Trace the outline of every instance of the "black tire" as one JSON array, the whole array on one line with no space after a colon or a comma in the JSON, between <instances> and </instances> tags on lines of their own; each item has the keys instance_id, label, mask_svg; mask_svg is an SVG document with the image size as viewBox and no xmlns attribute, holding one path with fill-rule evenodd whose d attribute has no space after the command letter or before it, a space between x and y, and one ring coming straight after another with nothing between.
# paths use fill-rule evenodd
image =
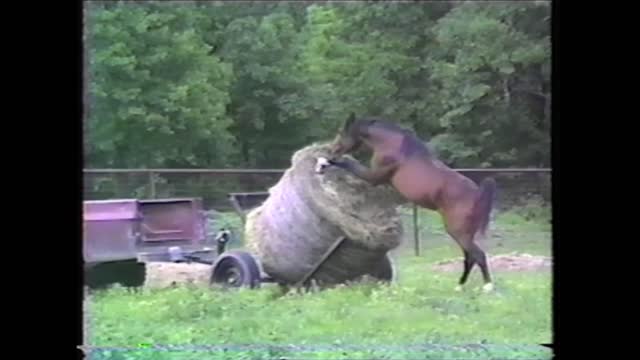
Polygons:
<instances>
[{"instance_id":1,"label":"black tire","mask_svg":"<svg viewBox=\"0 0 640 360\"><path fill-rule=\"evenodd\" d=\"M141 287L144 283L146 275L146 267L144 263L137 262L136 260L124 260L122 261L117 261L100 263L90 267L85 268L85 284L91 289L105 289L115 284L119 284L124 287L134 288Z\"/></svg>"},{"instance_id":2,"label":"black tire","mask_svg":"<svg viewBox=\"0 0 640 360\"><path fill-rule=\"evenodd\" d=\"M220 284L225 287L238 288L242 287L257 288L260 286L260 271L254 258L248 253L242 251L232 250L224 253L218 257L213 266L212 274L210 280L210 284Z\"/></svg>"}]
</instances>

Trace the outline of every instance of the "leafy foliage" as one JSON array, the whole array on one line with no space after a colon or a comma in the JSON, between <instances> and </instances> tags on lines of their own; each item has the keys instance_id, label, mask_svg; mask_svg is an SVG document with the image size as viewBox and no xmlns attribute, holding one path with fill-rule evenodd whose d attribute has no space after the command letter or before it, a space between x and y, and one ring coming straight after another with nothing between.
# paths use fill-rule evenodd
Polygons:
<instances>
[{"instance_id":1,"label":"leafy foliage","mask_svg":"<svg viewBox=\"0 0 640 360\"><path fill-rule=\"evenodd\" d=\"M89 88L90 110L87 122L87 162L93 167L213 167L217 166L286 167L292 152L310 142L328 140L351 110L361 115L383 116L414 129L425 141L432 142L446 163L457 166L549 166L550 124L550 58L549 5L548 1L499 3L486 2L384 3L256 3L248 4L208 3L161 4L151 1L138 4L96 3L88 9L87 43L90 61Z\"/></svg>"},{"instance_id":2,"label":"leafy foliage","mask_svg":"<svg viewBox=\"0 0 640 360\"><path fill-rule=\"evenodd\" d=\"M195 24L207 25L204 16L193 9L137 6L118 6L105 9L97 8L90 12L89 24L91 36L89 40L91 91L93 98L88 130L91 146L88 156L90 163L105 166L133 167L138 166L188 166L223 164L225 155L233 154L232 137L228 129L232 123L226 112L226 106L230 102L231 66L210 53L212 47L205 43L200 33L193 28Z\"/></svg>"}]
</instances>

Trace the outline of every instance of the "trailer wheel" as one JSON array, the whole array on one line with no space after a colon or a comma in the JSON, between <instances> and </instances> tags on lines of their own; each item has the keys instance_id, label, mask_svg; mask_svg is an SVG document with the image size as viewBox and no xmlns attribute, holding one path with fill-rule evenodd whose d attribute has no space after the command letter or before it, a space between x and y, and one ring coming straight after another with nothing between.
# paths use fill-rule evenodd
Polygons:
<instances>
[{"instance_id":1,"label":"trailer wheel","mask_svg":"<svg viewBox=\"0 0 640 360\"><path fill-rule=\"evenodd\" d=\"M226 287L238 288L241 287L256 288L260 286L260 272L257 263L251 255L245 252L233 250L224 253L214 262L210 283L215 284L220 284Z\"/></svg>"}]
</instances>

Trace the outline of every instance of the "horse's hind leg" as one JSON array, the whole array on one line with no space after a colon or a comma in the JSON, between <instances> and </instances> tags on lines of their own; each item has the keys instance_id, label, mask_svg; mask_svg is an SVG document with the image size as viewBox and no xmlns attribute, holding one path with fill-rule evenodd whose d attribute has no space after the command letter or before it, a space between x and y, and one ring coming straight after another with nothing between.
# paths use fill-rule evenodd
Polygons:
<instances>
[{"instance_id":1,"label":"horse's hind leg","mask_svg":"<svg viewBox=\"0 0 640 360\"><path fill-rule=\"evenodd\" d=\"M481 270L484 282L483 290L487 292L493 290L493 286L492 279L487 262L486 254L478 245L474 243L470 243L469 248L469 252L473 259L475 263L477 263Z\"/></svg>"},{"instance_id":2,"label":"horse's hind leg","mask_svg":"<svg viewBox=\"0 0 640 360\"><path fill-rule=\"evenodd\" d=\"M474 265L477 264L481 269L485 284L483 288L486 292L493 289L490 273L487 264L486 255L484 251L474 242L475 238L474 234L475 230L468 218L461 213L450 212L444 215L445 227L448 233L458 244L464 252L464 268L463 273L455 290L461 290L463 284L465 284Z\"/></svg>"},{"instance_id":3,"label":"horse's hind leg","mask_svg":"<svg viewBox=\"0 0 640 360\"><path fill-rule=\"evenodd\" d=\"M469 274L473 267L475 263L475 261L468 251L463 249L464 255L464 260L463 264L464 268L458 285L455 289L456 291L460 291L462 290L462 286L466 283Z\"/></svg>"},{"instance_id":4,"label":"horse's hind leg","mask_svg":"<svg viewBox=\"0 0 640 360\"><path fill-rule=\"evenodd\" d=\"M460 247L464 255L463 267L463 272L455 289L457 291L462 290L462 286L465 284L472 269L477 260L470 251L469 244L471 244L472 238L471 232L467 230L464 222L455 217L451 216L447 218L445 214L444 218L445 226L447 232Z\"/></svg>"}]
</instances>

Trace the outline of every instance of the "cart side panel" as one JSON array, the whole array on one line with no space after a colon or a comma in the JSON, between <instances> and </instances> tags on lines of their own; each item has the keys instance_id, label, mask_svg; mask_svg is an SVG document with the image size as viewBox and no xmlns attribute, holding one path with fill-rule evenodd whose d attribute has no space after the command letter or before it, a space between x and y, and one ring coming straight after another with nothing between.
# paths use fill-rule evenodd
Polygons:
<instances>
[{"instance_id":1,"label":"cart side panel","mask_svg":"<svg viewBox=\"0 0 640 360\"><path fill-rule=\"evenodd\" d=\"M142 238L143 242L148 244L155 243L172 243L177 242L192 245L198 245L204 243L206 236L206 231L205 227L206 223L201 201L198 199L168 199L166 200L144 200L140 201L140 207L143 218L142 229Z\"/></svg>"},{"instance_id":2,"label":"cart side panel","mask_svg":"<svg viewBox=\"0 0 640 360\"><path fill-rule=\"evenodd\" d=\"M85 201L84 208L83 253L85 262L91 263L136 259L137 254L136 244L140 231L140 225L141 221L137 202L133 200L120 200L116 201Z\"/></svg>"},{"instance_id":3,"label":"cart side panel","mask_svg":"<svg viewBox=\"0 0 640 360\"><path fill-rule=\"evenodd\" d=\"M128 260L136 259L137 255L136 240L136 236L139 232L140 220L114 220L112 221L89 221L85 222L84 260L88 263L113 261Z\"/></svg>"}]
</instances>

